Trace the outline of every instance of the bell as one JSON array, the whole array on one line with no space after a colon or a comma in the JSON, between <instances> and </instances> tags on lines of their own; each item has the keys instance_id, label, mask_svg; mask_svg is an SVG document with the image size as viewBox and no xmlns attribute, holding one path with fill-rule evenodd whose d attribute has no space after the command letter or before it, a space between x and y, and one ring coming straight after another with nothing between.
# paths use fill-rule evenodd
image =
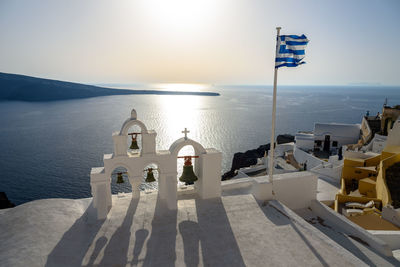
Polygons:
<instances>
[{"instance_id":1,"label":"bell","mask_svg":"<svg viewBox=\"0 0 400 267\"><path fill-rule=\"evenodd\" d=\"M145 182L150 183L150 182L154 182L156 181L154 177L153 170L154 169L149 168L147 174L147 178L146 176Z\"/></svg>"},{"instance_id":2,"label":"bell","mask_svg":"<svg viewBox=\"0 0 400 267\"><path fill-rule=\"evenodd\" d=\"M183 167L183 171L182 176L178 179L182 182L185 182L185 184L193 184L195 180L196 182L198 179L193 170L193 165L184 165Z\"/></svg>"},{"instance_id":3,"label":"bell","mask_svg":"<svg viewBox=\"0 0 400 267\"><path fill-rule=\"evenodd\" d=\"M120 184L123 183L124 183L124 182L123 178L122 173L117 173L117 179L116 183Z\"/></svg>"},{"instance_id":4,"label":"bell","mask_svg":"<svg viewBox=\"0 0 400 267\"><path fill-rule=\"evenodd\" d=\"M137 140L136 139L132 139L132 143L131 144L130 149L135 150L135 149L139 149L137 142Z\"/></svg>"}]
</instances>

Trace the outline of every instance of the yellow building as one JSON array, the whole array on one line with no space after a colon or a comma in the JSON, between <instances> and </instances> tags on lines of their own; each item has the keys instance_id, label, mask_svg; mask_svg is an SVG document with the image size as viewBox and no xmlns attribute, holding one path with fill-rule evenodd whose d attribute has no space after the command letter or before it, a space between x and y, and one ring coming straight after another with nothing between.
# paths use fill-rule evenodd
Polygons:
<instances>
[{"instance_id":1,"label":"yellow building","mask_svg":"<svg viewBox=\"0 0 400 267\"><path fill-rule=\"evenodd\" d=\"M374 203L373 208L369 207L363 209L355 210L357 215L348 217L354 221L362 221L361 217L365 216L368 220L372 220L370 214L376 214L380 219L380 213L383 207L393 204L393 200L387 184L386 175L387 169L397 163L400 163L400 121L396 121L392 130L390 130L386 145L381 154L355 152L349 151L345 151L344 163L341 180L341 188L336 196L334 207L336 211L341 213L348 207L350 202L364 204L368 203L372 200ZM359 223L362 227L364 223Z\"/></svg>"}]
</instances>

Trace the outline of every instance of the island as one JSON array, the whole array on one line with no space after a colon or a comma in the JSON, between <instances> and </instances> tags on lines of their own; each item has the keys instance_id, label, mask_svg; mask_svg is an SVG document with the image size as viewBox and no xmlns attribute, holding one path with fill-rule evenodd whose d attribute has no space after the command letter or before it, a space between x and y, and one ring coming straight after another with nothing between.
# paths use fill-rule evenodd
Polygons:
<instances>
[{"instance_id":1,"label":"island","mask_svg":"<svg viewBox=\"0 0 400 267\"><path fill-rule=\"evenodd\" d=\"M1 73L0 71L0 101L51 101L75 99L103 96L120 95L128 95L137 94L142 95L146 94L159 95L186 95L209 96L218 96L221 94L214 92L195 92L173 91L151 90L114 89L91 85L47 79L39 78L17 74Z\"/></svg>"}]
</instances>

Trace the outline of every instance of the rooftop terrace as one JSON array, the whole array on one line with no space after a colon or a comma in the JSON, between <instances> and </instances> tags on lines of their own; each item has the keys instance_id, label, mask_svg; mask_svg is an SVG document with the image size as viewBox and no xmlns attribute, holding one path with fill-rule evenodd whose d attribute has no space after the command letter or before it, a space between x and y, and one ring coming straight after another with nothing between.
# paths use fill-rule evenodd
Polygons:
<instances>
[{"instance_id":1,"label":"rooftop terrace","mask_svg":"<svg viewBox=\"0 0 400 267\"><path fill-rule=\"evenodd\" d=\"M360 266L366 263L365 259L353 255L351 250L347 250L293 212L278 201L271 201L265 205L259 205L252 195L239 192L210 200L197 199L189 190L189 194L180 194L178 202L178 210L170 211L157 198L156 192L150 193L141 193L140 198L132 198L131 194L113 195L113 206L106 219L92 223L88 221L90 199L77 200L57 199L34 201L2 212L0 239L4 241L0 246L0 261L7 266L136 266L263 266L267 265L318 266L322 265L343 266ZM363 250L369 253L367 262L390 262L373 252L366 246L359 243Z\"/></svg>"}]
</instances>

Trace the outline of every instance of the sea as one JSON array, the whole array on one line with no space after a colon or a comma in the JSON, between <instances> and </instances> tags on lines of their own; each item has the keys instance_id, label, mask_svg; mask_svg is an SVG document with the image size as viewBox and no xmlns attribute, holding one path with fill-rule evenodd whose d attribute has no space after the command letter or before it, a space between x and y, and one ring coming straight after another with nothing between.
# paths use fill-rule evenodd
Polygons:
<instances>
[{"instance_id":1,"label":"sea","mask_svg":"<svg viewBox=\"0 0 400 267\"><path fill-rule=\"evenodd\" d=\"M212 147L223 152L222 173L230 169L234 153L256 148L269 142L271 127L272 99L272 86L211 86L206 90L218 92L221 96L147 95L131 95L98 97L73 100L46 102L20 102L10 101L0 102L0 191L5 192L11 201L18 205L29 201L46 198L84 198L91 197L90 181L90 168L103 166L103 154L113 153L112 132L120 130L123 123L129 117L132 109L137 110L137 116L148 128L157 132L156 142L158 150L167 150L176 139L183 137L182 131L186 128L190 131L188 137L202 144L205 148ZM371 116L382 111L383 104L394 105L400 104L400 87L368 86L278 86L276 134L294 134L298 131L312 131L315 122L361 123L362 118L368 111ZM129 192L131 188L126 178L123 184L116 184L116 170L112 177L112 193ZM195 153L191 147L184 147L180 155ZM156 182L149 186L141 185L140 190L158 187ZM177 159L179 174L183 164L183 160ZM131 140L127 140L128 147Z\"/></svg>"}]
</instances>

